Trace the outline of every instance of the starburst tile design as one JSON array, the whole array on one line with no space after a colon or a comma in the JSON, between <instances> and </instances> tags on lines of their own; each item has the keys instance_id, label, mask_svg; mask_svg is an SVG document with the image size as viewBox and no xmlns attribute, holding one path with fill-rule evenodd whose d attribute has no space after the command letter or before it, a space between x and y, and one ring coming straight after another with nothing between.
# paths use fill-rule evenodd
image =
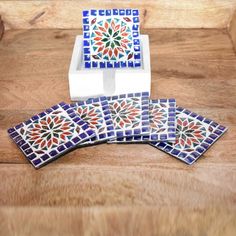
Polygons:
<instances>
[{"instance_id":1,"label":"starburst tile design","mask_svg":"<svg viewBox=\"0 0 236 236\"><path fill-rule=\"evenodd\" d=\"M218 139L226 132L227 128L209 119L203 117L195 113L181 107L177 107L176 114L177 123L176 136L176 142L171 144L167 142L151 142L150 144L155 147L171 155L188 164L192 164L205 152L212 146L214 142Z\"/></svg>"},{"instance_id":2,"label":"starburst tile design","mask_svg":"<svg viewBox=\"0 0 236 236\"><path fill-rule=\"evenodd\" d=\"M120 138L130 136L141 136L149 134L149 113L148 115L149 107L149 92L144 92L142 93L136 93L124 94L116 96L108 97L108 101L116 134L116 138Z\"/></svg>"},{"instance_id":3,"label":"starburst tile design","mask_svg":"<svg viewBox=\"0 0 236 236\"><path fill-rule=\"evenodd\" d=\"M84 49L83 54L84 64L85 68L112 68L135 67L141 67L141 51L139 29L139 11L136 9L110 9L106 10L83 10L83 35L84 39L83 43Z\"/></svg>"},{"instance_id":4,"label":"starburst tile design","mask_svg":"<svg viewBox=\"0 0 236 236\"><path fill-rule=\"evenodd\" d=\"M85 101L82 101L69 105L73 108L77 115L79 115L84 121L88 123L89 127L96 133L96 136L94 137L89 141L83 143L80 145L105 141L109 139L113 139L115 137L114 128L108 104L107 98L103 96L104 97L95 98L91 98Z\"/></svg>"},{"instance_id":5,"label":"starburst tile design","mask_svg":"<svg viewBox=\"0 0 236 236\"><path fill-rule=\"evenodd\" d=\"M75 114L74 110L72 109L66 104L62 102L50 108L45 111L34 116L30 119L8 130L10 136L18 146L27 158L32 164L35 168L39 168L57 158L66 152L75 147L80 143L93 137L95 134L83 120Z\"/></svg>"},{"instance_id":6,"label":"starburst tile design","mask_svg":"<svg viewBox=\"0 0 236 236\"><path fill-rule=\"evenodd\" d=\"M137 142L160 141L165 141L174 142L176 137L175 133L176 131L176 121L175 117L176 107L176 103L175 99L159 99L157 100L150 100L149 105L149 117L150 127L149 134L144 136L135 136L131 137L117 138L116 141L118 143L133 143Z\"/></svg>"}]
</instances>

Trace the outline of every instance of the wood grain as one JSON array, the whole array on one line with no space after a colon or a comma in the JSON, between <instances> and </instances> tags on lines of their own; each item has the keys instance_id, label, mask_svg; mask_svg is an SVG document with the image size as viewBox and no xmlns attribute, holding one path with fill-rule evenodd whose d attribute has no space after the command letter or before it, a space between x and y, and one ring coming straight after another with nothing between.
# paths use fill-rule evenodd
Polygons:
<instances>
[{"instance_id":1,"label":"wood grain","mask_svg":"<svg viewBox=\"0 0 236 236\"><path fill-rule=\"evenodd\" d=\"M113 1L111 0L99 1L93 0L89 1L85 0L75 1L34 1L0 1L0 11L6 24L7 28L14 29L43 28L81 28L81 14L83 9L122 8L136 8L140 9L142 26L144 28L225 28L229 23L236 5L235 0L180 0L176 1L162 0L150 0L140 1L130 0L132 1L124 0Z\"/></svg>"},{"instance_id":2,"label":"wood grain","mask_svg":"<svg viewBox=\"0 0 236 236\"><path fill-rule=\"evenodd\" d=\"M34 170L7 135L6 130L10 127L56 103L63 100L69 102L67 74L75 36L82 32L79 30L10 30L6 32L0 44L0 195L0 234L5 235L63 235L67 232L72 235L80 233L88 235L231 235L235 232L236 204L236 76L236 58L227 29L163 29L143 30L150 38L152 70L152 98L162 98L175 97L178 104L215 120L229 127L229 131L193 166L188 166L148 145L114 145L105 144L77 149L40 170Z\"/></svg>"},{"instance_id":3,"label":"wood grain","mask_svg":"<svg viewBox=\"0 0 236 236\"><path fill-rule=\"evenodd\" d=\"M112 159L109 165L108 160L103 163L100 157L100 164L90 164L94 158L89 158L86 163L78 161L74 163L68 160L65 164L58 164L50 165L43 169L36 171L28 164L1 164L0 169L0 176L1 180L6 180L0 182L1 196L0 205L5 206L79 206L83 207L100 206L121 206L144 205L167 206L169 207L176 206L183 208L187 206L194 208L201 208L219 206L223 205L225 208L235 207L236 194L235 185L235 175L236 169L234 160L232 158L224 163L215 161L211 156L207 162L207 156L199 161L197 165L189 167L184 166L183 164L174 160L165 160L163 152L159 155L156 150L156 158L153 153L149 159L141 157L146 153L141 153L137 158L141 159L136 162L129 159L126 166L124 159L122 165L112 164ZM155 152L155 148L149 147L145 149L147 153ZM79 158L78 152L75 152L73 158ZM131 145L130 150L136 146ZM215 152L220 149L216 148ZM212 151L209 155L213 155Z\"/></svg>"},{"instance_id":4,"label":"wood grain","mask_svg":"<svg viewBox=\"0 0 236 236\"><path fill-rule=\"evenodd\" d=\"M236 9L233 15L232 19L229 26L229 34L231 38L232 42L235 52L236 52Z\"/></svg>"},{"instance_id":5,"label":"wood grain","mask_svg":"<svg viewBox=\"0 0 236 236\"><path fill-rule=\"evenodd\" d=\"M174 235L179 236L190 235L197 236L201 235L216 236L233 236L236 229L236 218L235 211L226 209L223 207L202 209L196 210L184 209L176 207L168 208L159 208L154 206L152 207L108 207L104 209L100 207L86 208L69 208L27 207L7 208L5 207L0 210L0 231L1 235L21 235L25 236L32 235L55 235L59 236L70 235L99 235L108 236L112 235L116 236L120 235L124 236L131 235L139 236L160 235Z\"/></svg>"}]
</instances>

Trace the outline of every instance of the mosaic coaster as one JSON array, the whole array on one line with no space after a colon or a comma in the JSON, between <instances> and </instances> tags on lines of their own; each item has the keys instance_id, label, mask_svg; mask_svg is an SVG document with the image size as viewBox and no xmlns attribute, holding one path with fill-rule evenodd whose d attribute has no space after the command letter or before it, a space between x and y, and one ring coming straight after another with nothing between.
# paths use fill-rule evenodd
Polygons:
<instances>
[{"instance_id":1,"label":"mosaic coaster","mask_svg":"<svg viewBox=\"0 0 236 236\"><path fill-rule=\"evenodd\" d=\"M116 96L108 97L108 101L110 109L115 130L116 138L121 138L125 137L149 135L149 92L144 92L142 93L136 93L124 94Z\"/></svg>"},{"instance_id":2,"label":"mosaic coaster","mask_svg":"<svg viewBox=\"0 0 236 236\"><path fill-rule=\"evenodd\" d=\"M10 136L35 168L39 168L57 158L66 152L75 147L80 143L94 136L95 134L89 127L87 123L80 119L70 107L66 104L62 102L54 106L39 114L32 117L28 120L15 126L15 127L8 129L8 132Z\"/></svg>"},{"instance_id":3,"label":"mosaic coaster","mask_svg":"<svg viewBox=\"0 0 236 236\"><path fill-rule=\"evenodd\" d=\"M171 144L166 142L155 142L149 143L153 146L171 155L188 164L192 164L205 152L226 132L227 128L209 119L203 117L195 113L181 107L177 107L176 112L177 125L176 134L176 142Z\"/></svg>"},{"instance_id":4,"label":"mosaic coaster","mask_svg":"<svg viewBox=\"0 0 236 236\"><path fill-rule=\"evenodd\" d=\"M139 11L136 9L109 9L107 10L83 10L83 56L85 68L113 68L136 67L141 67L141 52L139 28Z\"/></svg>"},{"instance_id":5,"label":"mosaic coaster","mask_svg":"<svg viewBox=\"0 0 236 236\"><path fill-rule=\"evenodd\" d=\"M149 134L144 136L137 136L121 138L117 138L116 143L133 143L137 142L160 141L165 141L174 142L176 138L176 118L175 120L176 112L176 103L175 99L160 99L156 100L150 100L149 105L149 117L150 127Z\"/></svg>"},{"instance_id":6,"label":"mosaic coaster","mask_svg":"<svg viewBox=\"0 0 236 236\"><path fill-rule=\"evenodd\" d=\"M74 110L76 114L80 116L83 121L87 122L90 128L95 132L96 136L91 139L91 140L81 144L82 145L90 143L100 142L115 138L114 128L111 116L111 113L109 109L107 98L103 96L104 97L95 98L91 98L85 101L81 101L70 105Z\"/></svg>"}]
</instances>

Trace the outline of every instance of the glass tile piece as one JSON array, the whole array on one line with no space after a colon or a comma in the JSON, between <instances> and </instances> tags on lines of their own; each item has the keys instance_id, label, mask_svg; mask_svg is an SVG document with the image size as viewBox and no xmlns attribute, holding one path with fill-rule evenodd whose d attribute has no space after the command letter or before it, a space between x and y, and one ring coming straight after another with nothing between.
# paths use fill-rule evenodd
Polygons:
<instances>
[{"instance_id":1,"label":"glass tile piece","mask_svg":"<svg viewBox=\"0 0 236 236\"><path fill-rule=\"evenodd\" d=\"M176 112L177 127L176 130L176 139L175 143L163 142L151 142L150 144L155 147L167 153L188 164L192 164L205 152L226 132L227 128L209 119L203 117L195 113L181 107L177 107Z\"/></svg>"},{"instance_id":2,"label":"glass tile piece","mask_svg":"<svg viewBox=\"0 0 236 236\"><path fill-rule=\"evenodd\" d=\"M137 93L123 94L121 95L108 97L109 106L111 113L116 135L116 140L124 137L141 136L149 134L149 92L144 92L142 93Z\"/></svg>"},{"instance_id":3,"label":"glass tile piece","mask_svg":"<svg viewBox=\"0 0 236 236\"><path fill-rule=\"evenodd\" d=\"M8 132L10 136L31 163L35 168L39 168L57 158L66 152L77 146L78 144L95 136L95 134L84 121L75 114L74 110L69 107L68 105L63 102L54 106L39 114L32 117L28 120L19 124L12 128L8 129Z\"/></svg>"},{"instance_id":4,"label":"glass tile piece","mask_svg":"<svg viewBox=\"0 0 236 236\"><path fill-rule=\"evenodd\" d=\"M150 100L149 103L149 117L150 127L149 134L144 136L127 137L121 138L116 140L116 143L137 143L141 142L158 141L165 141L174 142L176 138L176 118L175 120L176 112L176 103L175 99L159 99L155 100Z\"/></svg>"},{"instance_id":5,"label":"glass tile piece","mask_svg":"<svg viewBox=\"0 0 236 236\"><path fill-rule=\"evenodd\" d=\"M101 142L105 141L109 139L113 139L115 136L113 123L112 122L111 113L109 109L108 102L107 98L103 96L104 97L95 98L91 98L85 101L80 101L76 103L70 105L70 106L75 112L78 115L88 124L91 129L95 132L96 136L86 142L80 144L83 145L93 143Z\"/></svg>"},{"instance_id":6,"label":"glass tile piece","mask_svg":"<svg viewBox=\"0 0 236 236\"><path fill-rule=\"evenodd\" d=\"M113 68L136 67L141 67L140 35L139 30L139 11L136 9L108 9L106 10L84 10L83 13L83 56L85 68Z\"/></svg>"}]
</instances>

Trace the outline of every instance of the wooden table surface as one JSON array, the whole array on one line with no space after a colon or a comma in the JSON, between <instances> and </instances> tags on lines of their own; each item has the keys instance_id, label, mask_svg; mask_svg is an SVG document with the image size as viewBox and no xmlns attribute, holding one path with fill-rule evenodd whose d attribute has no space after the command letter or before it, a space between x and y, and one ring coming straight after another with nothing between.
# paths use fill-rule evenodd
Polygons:
<instances>
[{"instance_id":1,"label":"wooden table surface","mask_svg":"<svg viewBox=\"0 0 236 236\"><path fill-rule=\"evenodd\" d=\"M233 235L236 231L236 56L226 29L159 29L142 31L150 36L152 79L152 98L176 98L178 104L219 122L230 129L195 165L188 166L166 154L148 145L105 144L78 149L39 170L35 170L28 162L7 135L6 129L61 101L70 102L68 86L68 70L75 36L82 32L78 30L48 30L12 30L5 33L0 45L0 206L0 235L75 235L79 232L89 235L179 235Z\"/></svg>"}]
</instances>

